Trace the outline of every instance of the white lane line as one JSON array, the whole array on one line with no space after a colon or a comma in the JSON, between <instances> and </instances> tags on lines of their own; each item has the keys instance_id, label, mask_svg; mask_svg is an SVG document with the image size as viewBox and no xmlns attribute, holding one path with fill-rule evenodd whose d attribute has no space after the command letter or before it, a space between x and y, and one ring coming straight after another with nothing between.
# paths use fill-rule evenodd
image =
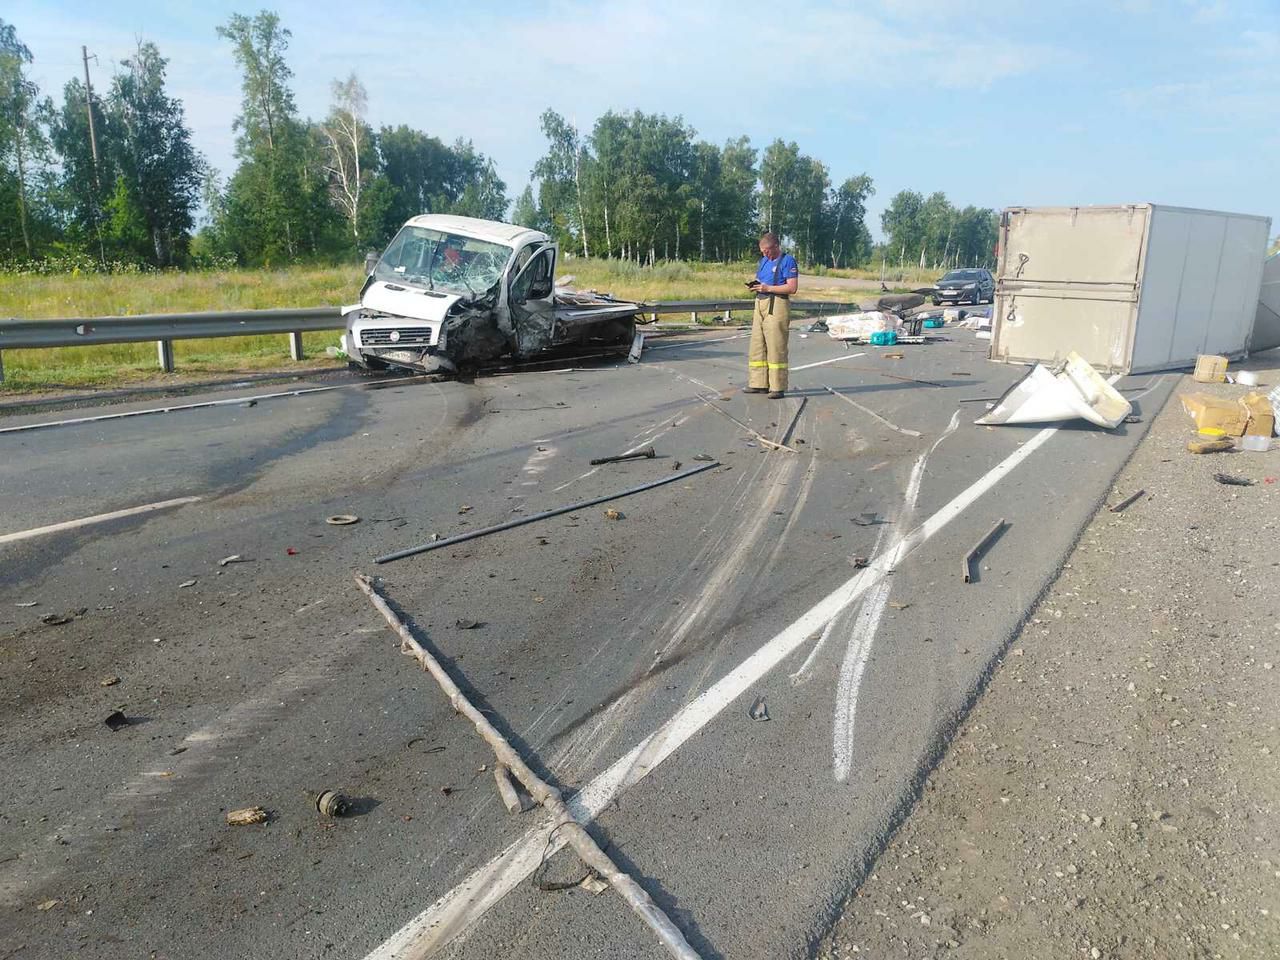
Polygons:
<instances>
[{"instance_id":1,"label":"white lane line","mask_svg":"<svg viewBox=\"0 0 1280 960\"><path fill-rule=\"evenodd\" d=\"M789 368L791 372L796 372L815 367L838 362L859 357L865 356L864 352L850 354L845 354L838 357L793 367Z\"/></svg>"},{"instance_id":2,"label":"white lane line","mask_svg":"<svg viewBox=\"0 0 1280 960\"><path fill-rule=\"evenodd\" d=\"M824 384L823 388L833 395L841 399L890 428L902 434L918 438L922 436L920 432L900 427L875 412Z\"/></svg>"},{"instance_id":3,"label":"white lane line","mask_svg":"<svg viewBox=\"0 0 1280 960\"><path fill-rule=\"evenodd\" d=\"M836 706L833 724L833 772L838 783L847 781L852 765L854 728L860 684L892 589L892 580L885 578L876 584L862 604L849 637L836 688ZM943 434L918 458L909 477L898 522L904 526L913 520L927 460L943 440L957 429L960 420L957 409ZM897 539L889 549L890 569L896 567L902 556L903 539Z\"/></svg>"},{"instance_id":4,"label":"white lane line","mask_svg":"<svg viewBox=\"0 0 1280 960\"><path fill-rule=\"evenodd\" d=\"M144 505L44 526L22 531L0 535L0 544L24 540L40 536L160 510L200 501L200 496L188 496Z\"/></svg>"},{"instance_id":5,"label":"white lane line","mask_svg":"<svg viewBox=\"0 0 1280 960\"><path fill-rule=\"evenodd\" d=\"M423 380L421 376L414 376L370 383L342 384L238 397L99 415L0 428L0 434L20 432L62 426L66 426L180 411L243 404L248 402L298 396L344 389L359 388L368 389Z\"/></svg>"},{"instance_id":6,"label":"white lane line","mask_svg":"<svg viewBox=\"0 0 1280 960\"><path fill-rule=\"evenodd\" d=\"M954 498L904 538L890 556L881 556L834 590L704 692L681 708L665 723L588 784L567 803L577 818L595 818L622 792L648 775L678 748L893 570L891 560L897 562L938 533L1058 432L1057 426L1042 430ZM554 824L548 822L531 829L490 862L482 866L366 956L366 960L405 960L409 957L424 957L471 927L492 906L534 872L546 849L548 857L563 846L563 841L551 836Z\"/></svg>"}]
</instances>

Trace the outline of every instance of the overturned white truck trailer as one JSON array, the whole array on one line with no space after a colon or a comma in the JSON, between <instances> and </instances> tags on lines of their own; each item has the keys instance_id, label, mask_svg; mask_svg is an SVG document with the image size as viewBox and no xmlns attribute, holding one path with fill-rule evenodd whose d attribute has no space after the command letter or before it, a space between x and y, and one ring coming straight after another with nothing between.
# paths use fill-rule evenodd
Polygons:
<instances>
[{"instance_id":1,"label":"overturned white truck trailer","mask_svg":"<svg viewBox=\"0 0 1280 960\"><path fill-rule=\"evenodd\" d=\"M1269 218L1143 203L1117 206L1006 209L1002 214L990 357L998 361L1059 363L1074 351L1099 371L1125 374L1193 365L1200 353L1244 357L1250 346L1270 225Z\"/></svg>"}]
</instances>

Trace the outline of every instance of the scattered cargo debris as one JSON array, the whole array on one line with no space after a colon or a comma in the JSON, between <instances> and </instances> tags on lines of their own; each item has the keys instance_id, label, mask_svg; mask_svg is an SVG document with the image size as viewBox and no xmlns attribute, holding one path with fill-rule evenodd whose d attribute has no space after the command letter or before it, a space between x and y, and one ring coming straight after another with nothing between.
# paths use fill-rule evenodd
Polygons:
<instances>
[{"instance_id":1,"label":"scattered cargo debris","mask_svg":"<svg viewBox=\"0 0 1280 960\"><path fill-rule=\"evenodd\" d=\"M1225 398L1202 393L1185 394L1181 398L1183 409L1194 421L1198 431L1203 435L1237 437L1248 435L1270 437L1274 434L1275 412L1268 397L1256 392L1250 392L1242 397L1234 398Z\"/></svg>"},{"instance_id":2,"label":"scattered cargo debris","mask_svg":"<svg viewBox=\"0 0 1280 960\"><path fill-rule=\"evenodd\" d=\"M225 557L218 561L218 565L222 568L234 563L250 562L245 558L238 554Z\"/></svg>"},{"instance_id":3,"label":"scattered cargo debris","mask_svg":"<svg viewBox=\"0 0 1280 960\"><path fill-rule=\"evenodd\" d=\"M111 675L103 677L99 682L100 687L109 687L121 683L121 678L118 676Z\"/></svg>"},{"instance_id":4,"label":"scattered cargo debris","mask_svg":"<svg viewBox=\"0 0 1280 960\"><path fill-rule=\"evenodd\" d=\"M1217 355L1199 355L1192 376L1194 381L1201 383L1219 383L1225 381L1229 362L1228 357Z\"/></svg>"},{"instance_id":5,"label":"scattered cargo debris","mask_svg":"<svg viewBox=\"0 0 1280 960\"><path fill-rule=\"evenodd\" d=\"M477 629L483 626L483 622L464 618L460 618L455 620L455 628L462 630L472 630Z\"/></svg>"},{"instance_id":6,"label":"scattered cargo debris","mask_svg":"<svg viewBox=\"0 0 1280 960\"><path fill-rule=\"evenodd\" d=\"M1203 454L1225 452L1234 449L1235 443L1232 438L1220 437L1215 439L1201 440L1192 440L1188 442L1187 447L1188 451L1193 454Z\"/></svg>"},{"instance_id":7,"label":"scattered cargo debris","mask_svg":"<svg viewBox=\"0 0 1280 960\"><path fill-rule=\"evenodd\" d=\"M318 812L324 817L342 817L351 810L352 805L350 800L344 795L334 790L324 790L316 797L315 806Z\"/></svg>"},{"instance_id":8,"label":"scattered cargo debris","mask_svg":"<svg viewBox=\"0 0 1280 960\"><path fill-rule=\"evenodd\" d=\"M349 515L336 515L327 517L325 522L330 525L340 526L345 525L350 525L360 522L360 516Z\"/></svg>"},{"instance_id":9,"label":"scattered cargo debris","mask_svg":"<svg viewBox=\"0 0 1280 960\"><path fill-rule=\"evenodd\" d=\"M625 518L625 514L613 508L608 508L604 513L605 518L612 521L618 521Z\"/></svg>"},{"instance_id":10,"label":"scattered cargo debris","mask_svg":"<svg viewBox=\"0 0 1280 960\"><path fill-rule=\"evenodd\" d=\"M638 450L623 454L593 459L590 461L590 465L599 465L611 463L627 461L637 459L652 459L657 455L654 449L650 444Z\"/></svg>"},{"instance_id":11,"label":"scattered cargo debris","mask_svg":"<svg viewBox=\"0 0 1280 960\"><path fill-rule=\"evenodd\" d=\"M973 565L977 558L985 549L996 535L1006 526L1006 520L1002 517L981 537L965 555L962 560L963 582L967 584L974 582L972 575L973 571Z\"/></svg>"},{"instance_id":12,"label":"scattered cargo debris","mask_svg":"<svg viewBox=\"0 0 1280 960\"><path fill-rule=\"evenodd\" d=\"M1266 452L1270 450L1272 442L1270 437L1266 437L1252 434L1246 434L1236 441L1239 449L1249 452Z\"/></svg>"},{"instance_id":13,"label":"scattered cargo debris","mask_svg":"<svg viewBox=\"0 0 1280 960\"><path fill-rule=\"evenodd\" d=\"M507 768L529 793L558 823L557 827L585 865L604 879L648 926L668 953L680 960L700 960L699 956L666 914L631 876L620 869L595 841L565 803L559 790L539 777L481 711L469 700L435 657L420 644L409 629L395 614L368 577L356 573L356 582L400 639L402 652L413 657L436 681L456 712L465 716L494 751L499 763Z\"/></svg>"},{"instance_id":14,"label":"scattered cargo debris","mask_svg":"<svg viewBox=\"0 0 1280 960\"><path fill-rule=\"evenodd\" d=\"M1144 495L1146 490L1140 489L1108 509L1113 513L1118 513L1122 512Z\"/></svg>"},{"instance_id":15,"label":"scattered cargo debris","mask_svg":"<svg viewBox=\"0 0 1280 960\"><path fill-rule=\"evenodd\" d=\"M636 330L633 337L632 345L627 357L629 363L634 364L640 362L645 340L644 335L642 331Z\"/></svg>"},{"instance_id":16,"label":"scattered cargo debris","mask_svg":"<svg viewBox=\"0 0 1280 960\"><path fill-rule=\"evenodd\" d=\"M194 586L198 582L196 578L192 578L178 584L178 589L188 588Z\"/></svg>"},{"instance_id":17,"label":"scattered cargo debris","mask_svg":"<svg viewBox=\"0 0 1280 960\"><path fill-rule=\"evenodd\" d=\"M637 360L642 345L636 342L636 324L644 319L638 304L596 293L556 287L554 280L559 247L545 233L508 224L465 217L430 214L411 218L391 241L364 282L359 303L343 309L346 327L340 348L355 366L369 371L393 367L425 372L467 371L503 358L536 363L552 357L630 350Z\"/></svg>"},{"instance_id":18,"label":"scattered cargo debris","mask_svg":"<svg viewBox=\"0 0 1280 960\"><path fill-rule=\"evenodd\" d=\"M26 601L24 602L16 602L15 605L16 607L25 608L29 608L34 607L39 605L39 601Z\"/></svg>"},{"instance_id":19,"label":"scattered cargo debris","mask_svg":"<svg viewBox=\"0 0 1280 960\"><path fill-rule=\"evenodd\" d=\"M768 721L770 717L768 710L767 703L764 697L758 697L752 704L749 709L748 714L749 718L754 721Z\"/></svg>"},{"instance_id":20,"label":"scattered cargo debris","mask_svg":"<svg viewBox=\"0 0 1280 960\"><path fill-rule=\"evenodd\" d=\"M87 608L78 608L78 609L61 613L51 613L43 615L40 619L41 623L52 626L63 625L70 623L74 620L87 614Z\"/></svg>"},{"instance_id":21,"label":"scattered cargo debris","mask_svg":"<svg viewBox=\"0 0 1280 960\"><path fill-rule=\"evenodd\" d=\"M1021 380L1002 396L994 408L975 423L986 425L1042 423L1082 419L1108 429L1115 429L1132 410L1131 404L1087 362L1072 350L1064 362L1049 367L1039 363Z\"/></svg>"},{"instance_id":22,"label":"scattered cargo debris","mask_svg":"<svg viewBox=\"0 0 1280 960\"><path fill-rule=\"evenodd\" d=\"M239 826L259 824L267 821L268 815L265 809L260 806L253 806L229 811L225 817L227 825Z\"/></svg>"},{"instance_id":23,"label":"scattered cargo debris","mask_svg":"<svg viewBox=\"0 0 1280 960\"><path fill-rule=\"evenodd\" d=\"M115 710L106 717L103 722L113 733L131 724L129 720L122 710Z\"/></svg>"},{"instance_id":24,"label":"scattered cargo debris","mask_svg":"<svg viewBox=\"0 0 1280 960\"><path fill-rule=\"evenodd\" d=\"M441 539L436 539L420 545L375 558L374 562L380 564L441 548L564 514L582 510L596 505L640 493L660 486L679 481L719 466L718 460L614 493L531 515L517 518L503 523Z\"/></svg>"}]
</instances>

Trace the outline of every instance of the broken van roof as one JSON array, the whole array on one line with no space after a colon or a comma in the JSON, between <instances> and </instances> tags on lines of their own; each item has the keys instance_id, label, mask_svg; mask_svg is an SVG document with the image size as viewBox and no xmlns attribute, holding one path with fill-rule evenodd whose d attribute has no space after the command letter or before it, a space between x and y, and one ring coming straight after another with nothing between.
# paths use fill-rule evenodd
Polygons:
<instances>
[{"instance_id":1,"label":"broken van roof","mask_svg":"<svg viewBox=\"0 0 1280 960\"><path fill-rule=\"evenodd\" d=\"M438 230L442 232L459 234L511 244L519 238L526 235L536 238L549 239L546 234L523 227L501 222L468 217L440 214L425 214L410 218L408 225Z\"/></svg>"}]
</instances>

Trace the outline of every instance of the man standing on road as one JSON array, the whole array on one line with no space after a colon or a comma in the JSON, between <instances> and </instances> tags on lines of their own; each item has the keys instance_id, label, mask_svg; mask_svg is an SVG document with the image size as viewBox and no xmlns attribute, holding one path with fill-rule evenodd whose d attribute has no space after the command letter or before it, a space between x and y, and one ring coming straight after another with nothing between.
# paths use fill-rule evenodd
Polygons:
<instances>
[{"instance_id":1,"label":"man standing on road","mask_svg":"<svg viewBox=\"0 0 1280 960\"><path fill-rule=\"evenodd\" d=\"M749 353L749 372L747 393L767 393L770 399L783 398L788 383L789 297L796 292L798 285L798 266L794 257L782 251L777 236L770 231L760 236L759 247L761 257L756 276L748 285L757 295L754 307Z\"/></svg>"}]
</instances>

